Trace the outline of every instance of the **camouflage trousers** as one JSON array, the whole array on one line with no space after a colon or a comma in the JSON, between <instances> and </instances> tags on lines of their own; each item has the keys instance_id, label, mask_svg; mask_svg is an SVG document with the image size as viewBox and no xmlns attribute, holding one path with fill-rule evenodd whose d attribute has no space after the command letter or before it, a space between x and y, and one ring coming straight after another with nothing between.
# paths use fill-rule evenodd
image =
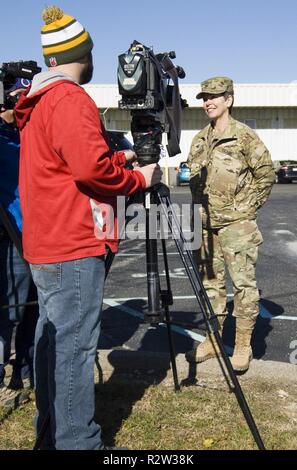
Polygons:
<instances>
[{"instance_id":1,"label":"camouflage trousers","mask_svg":"<svg viewBox=\"0 0 297 470\"><path fill-rule=\"evenodd\" d=\"M226 306L227 302L225 272L227 267L232 281L234 297L234 307L233 316L240 318L244 329L252 329L255 323L259 310L259 293L256 281L256 263L258 255L258 247L263 241L261 233L258 228L255 220L244 220L216 230L211 230L203 229L201 248L194 254L198 265L198 269L203 279L203 283L215 313L218 317L219 322L222 324L227 313Z\"/></svg>"}]
</instances>

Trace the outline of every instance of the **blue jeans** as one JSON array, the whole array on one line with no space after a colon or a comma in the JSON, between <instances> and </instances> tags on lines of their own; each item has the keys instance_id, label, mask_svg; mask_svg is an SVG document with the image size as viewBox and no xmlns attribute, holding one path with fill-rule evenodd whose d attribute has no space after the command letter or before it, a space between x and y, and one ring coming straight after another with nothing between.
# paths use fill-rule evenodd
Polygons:
<instances>
[{"instance_id":1,"label":"blue jeans","mask_svg":"<svg viewBox=\"0 0 297 470\"><path fill-rule=\"evenodd\" d=\"M49 411L50 421L43 444L43 448L65 450L100 450L103 446L100 426L94 422L95 403L94 366L97 346L100 330L100 322L105 274L104 256L86 258L62 263L30 265L33 279L37 287L40 313L35 336L35 379L37 412L36 423L37 436Z\"/></svg>"},{"instance_id":2,"label":"blue jeans","mask_svg":"<svg viewBox=\"0 0 297 470\"><path fill-rule=\"evenodd\" d=\"M5 366L8 362L10 358L12 337L14 328L16 327L15 347L16 351L16 359L14 365L14 373L21 378L29 377L32 373L33 359L33 347L34 333L36 321L36 314L31 316L30 312L25 311L25 307L21 307L5 309L0 309L0 385L3 384L5 373ZM29 266L19 255L15 247L7 236L2 234L0 241L0 305L8 305L21 304L25 303L28 299L31 277Z\"/></svg>"}]
</instances>

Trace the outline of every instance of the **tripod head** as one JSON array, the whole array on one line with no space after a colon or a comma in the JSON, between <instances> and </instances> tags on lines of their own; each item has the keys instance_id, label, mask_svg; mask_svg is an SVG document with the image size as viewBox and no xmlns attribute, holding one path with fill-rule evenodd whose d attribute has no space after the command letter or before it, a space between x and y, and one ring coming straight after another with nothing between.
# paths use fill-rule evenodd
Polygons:
<instances>
[{"instance_id":1,"label":"tripod head","mask_svg":"<svg viewBox=\"0 0 297 470\"><path fill-rule=\"evenodd\" d=\"M133 112L132 117L131 130L134 143L134 149L137 156L137 160L141 166L153 163L159 163L162 141L162 135L163 131L162 124L156 119L154 115L148 113L142 112L137 113Z\"/></svg>"}]
</instances>

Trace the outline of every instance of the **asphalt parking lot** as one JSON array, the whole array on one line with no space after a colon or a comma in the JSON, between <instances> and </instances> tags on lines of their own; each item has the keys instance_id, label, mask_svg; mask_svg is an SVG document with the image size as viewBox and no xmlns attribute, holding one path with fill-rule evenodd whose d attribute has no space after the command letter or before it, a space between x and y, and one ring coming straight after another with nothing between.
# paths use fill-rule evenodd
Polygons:
<instances>
[{"instance_id":1,"label":"asphalt parking lot","mask_svg":"<svg viewBox=\"0 0 297 470\"><path fill-rule=\"evenodd\" d=\"M297 183L289 185L275 185L269 200L259 213L258 222L264 238L264 243L260 248L260 252L257 271L259 289L261 290L261 308L253 338L253 356L258 359L293 363L297 356L297 285L296 280L297 258ZM145 240L123 240L120 246L120 250L114 261L106 284L102 322L102 331L99 347L105 349L123 349L127 351L141 351L164 352L168 351L167 331L165 325L153 327L143 321L143 317L147 302ZM183 353L192 348L194 343L203 339L205 332L201 313L184 268L173 241L169 240L167 244L168 256L174 303L170 310L173 322L174 342L176 353ZM232 299L232 291L229 287L228 306L230 313L225 323L223 339L228 351L232 351L234 343L234 322L231 314L233 306ZM180 205L189 202L190 194L188 187L171 188L171 201ZM163 261L160 255L159 262L159 269L161 284L165 281Z\"/></svg>"}]
</instances>

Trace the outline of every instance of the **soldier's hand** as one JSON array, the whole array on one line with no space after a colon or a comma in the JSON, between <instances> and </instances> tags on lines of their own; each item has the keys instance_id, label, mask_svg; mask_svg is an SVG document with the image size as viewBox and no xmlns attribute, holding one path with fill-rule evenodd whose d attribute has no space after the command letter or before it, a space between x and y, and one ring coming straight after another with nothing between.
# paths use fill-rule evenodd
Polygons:
<instances>
[{"instance_id":1,"label":"soldier's hand","mask_svg":"<svg viewBox=\"0 0 297 470\"><path fill-rule=\"evenodd\" d=\"M163 172L158 164L150 164L143 167L138 167L134 168L134 171L138 171L141 172L145 179L146 183L146 188L153 186L161 182Z\"/></svg>"}]
</instances>

